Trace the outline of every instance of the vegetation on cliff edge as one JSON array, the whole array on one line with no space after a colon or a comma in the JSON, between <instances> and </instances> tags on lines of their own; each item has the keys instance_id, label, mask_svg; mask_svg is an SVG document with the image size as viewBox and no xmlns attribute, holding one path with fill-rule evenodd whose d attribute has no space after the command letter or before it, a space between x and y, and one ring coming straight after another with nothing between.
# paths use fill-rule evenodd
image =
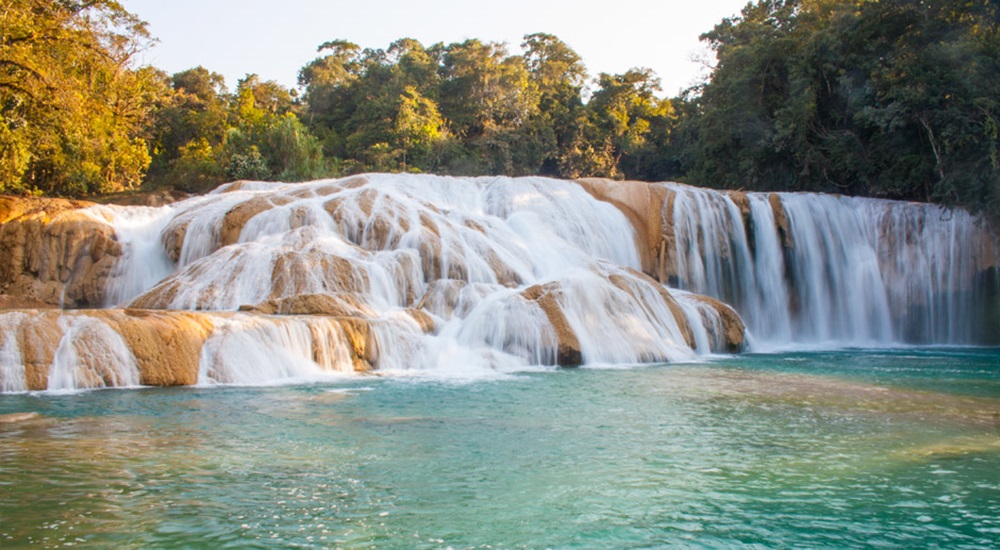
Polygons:
<instances>
[{"instance_id":1,"label":"vegetation on cliff edge","mask_svg":"<svg viewBox=\"0 0 1000 550\"><path fill-rule=\"evenodd\" d=\"M581 57L557 37L546 33L529 34L514 54L507 45L476 40L427 46L405 37L382 49L362 48L346 40L326 41L299 74L299 87L291 90L250 73L230 92L221 76L200 66L174 74L135 65L135 54L152 43L143 21L111 0L0 0L0 192L79 196L134 189L142 184L200 191L230 179L302 180L367 171L420 171L459 175L493 174L679 180L702 185L760 190L806 190L942 202L1000 215L1000 160L997 153L1000 112L1000 8L995 0L759 0L702 36L719 61L708 81L672 99L660 99L657 75L643 68L589 78Z\"/></svg>"}]
</instances>

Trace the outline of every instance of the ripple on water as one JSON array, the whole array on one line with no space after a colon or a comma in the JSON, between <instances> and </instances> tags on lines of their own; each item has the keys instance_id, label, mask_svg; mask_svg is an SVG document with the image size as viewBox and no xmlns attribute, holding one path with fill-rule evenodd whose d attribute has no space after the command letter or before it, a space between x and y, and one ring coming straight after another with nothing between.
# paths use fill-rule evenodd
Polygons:
<instances>
[{"instance_id":1,"label":"ripple on water","mask_svg":"<svg viewBox=\"0 0 1000 550\"><path fill-rule=\"evenodd\" d=\"M0 546L179 547L527 547L788 546L793 547L910 546L991 547L1000 531L1000 489L995 478L1000 462L1000 434L992 417L1000 396L925 388L923 384L874 385L867 378L759 367L760 357L719 360L709 364L616 370L555 371L457 384L430 380L372 378L291 387L188 389L85 393L69 396L23 395L2 396L0 418L29 411L28 417L0 424Z\"/></svg>"}]
</instances>

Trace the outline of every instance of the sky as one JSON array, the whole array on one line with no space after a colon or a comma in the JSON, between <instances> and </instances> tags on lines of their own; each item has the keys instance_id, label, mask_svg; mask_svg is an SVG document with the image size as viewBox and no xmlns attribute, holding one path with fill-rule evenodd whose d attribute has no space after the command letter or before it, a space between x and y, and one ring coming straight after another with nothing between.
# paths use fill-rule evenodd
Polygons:
<instances>
[{"instance_id":1,"label":"sky","mask_svg":"<svg viewBox=\"0 0 1000 550\"><path fill-rule=\"evenodd\" d=\"M415 38L426 46L439 42L452 43L475 37L485 42L506 42L511 53L519 53L523 35L539 32L554 34L580 55L592 78L603 72L617 74L634 67L650 68L662 79L662 96L671 97L698 81L706 74L705 63L713 58L698 37L724 18L737 14L749 0L604 0L600 2L559 0L494 0L489 2L452 0L280 0L124 0L119 3L148 23L150 32L160 42L140 54L138 61L173 73L201 65L224 76L230 89L248 73L256 73L264 80L273 80L287 87L295 87L299 69L317 56L317 45L339 38L367 47L384 49L401 37Z\"/></svg>"}]
</instances>

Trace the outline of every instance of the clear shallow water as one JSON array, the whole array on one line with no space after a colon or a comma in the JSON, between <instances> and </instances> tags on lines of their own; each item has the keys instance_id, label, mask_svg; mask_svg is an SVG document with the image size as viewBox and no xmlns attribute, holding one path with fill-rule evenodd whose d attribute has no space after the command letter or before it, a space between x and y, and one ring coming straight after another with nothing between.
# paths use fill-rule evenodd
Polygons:
<instances>
[{"instance_id":1,"label":"clear shallow water","mask_svg":"<svg viewBox=\"0 0 1000 550\"><path fill-rule=\"evenodd\" d=\"M547 371L479 381L363 377L312 385L259 388L189 388L96 391L65 395L32 394L0 395L0 413L37 412L31 420L0 422L0 546L154 548L293 547L462 548L630 548L758 545L762 547L996 547L1000 538L1000 350L949 349L794 353L723 358L707 364Z\"/></svg>"}]
</instances>

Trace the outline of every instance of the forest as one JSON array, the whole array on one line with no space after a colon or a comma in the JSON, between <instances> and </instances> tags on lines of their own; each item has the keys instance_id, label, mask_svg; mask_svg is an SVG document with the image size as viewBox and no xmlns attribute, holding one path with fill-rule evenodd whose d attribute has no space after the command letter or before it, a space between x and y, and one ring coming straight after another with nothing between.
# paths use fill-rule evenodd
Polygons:
<instances>
[{"instance_id":1,"label":"forest","mask_svg":"<svg viewBox=\"0 0 1000 550\"><path fill-rule=\"evenodd\" d=\"M221 75L199 66L172 75L135 61L153 41L143 20L111 0L0 0L0 193L77 197L167 187L198 193L232 179L298 181L370 171L479 175L535 175L681 181L708 187L754 190L815 191L932 202L984 212L992 219L1000 219L1000 10L995 0L760 0L701 35L718 60L708 80L673 98L661 98L658 76L644 68L591 77L578 53L557 37L546 33L527 34L517 47L472 39L460 43L427 45L404 37L381 49L363 48L342 38L318 45L316 58L301 68L294 90L249 73L230 91Z\"/></svg>"}]
</instances>

